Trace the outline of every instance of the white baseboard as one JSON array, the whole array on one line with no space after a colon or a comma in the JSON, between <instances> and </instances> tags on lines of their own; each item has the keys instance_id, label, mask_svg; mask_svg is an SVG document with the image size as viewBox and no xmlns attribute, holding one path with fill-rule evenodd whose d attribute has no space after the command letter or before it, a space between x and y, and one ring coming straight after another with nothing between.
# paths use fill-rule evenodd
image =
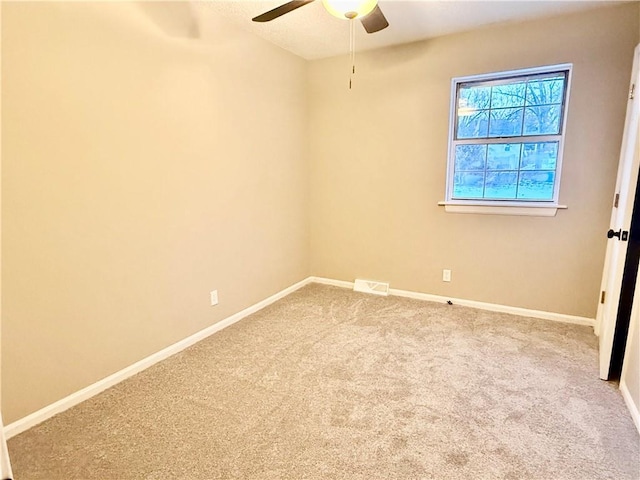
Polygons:
<instances>
[{"instance_id":1,"label":"white baseboard","mask_svg":"<svg viewBox=\"0 0 640 480\"><path fill-rule=\"evenodd\" d=\"M321 277L317 277L311 276L313 277L309 277L310 282L315 283L334 286L344 288L348 288L353 289L354 286L354 282L344 281L332 279Z\"/></svg>"},{"instance_id":2,"label":"white baseboard","mask_svg":"<svg viewBox=\"0 0 640 480\"><path fill-rule=\"evenodd\" d=\"M639 406L635 404L626 384L623 378L620 383L620 390L627 406L634 423L639 433L640 433L640 415Z\"/></svg>"},{"instance_id":3,"label":"white baseboard","mask_svg":"<svg viewBox=\"0 0 640 480\"><path fill-rule=\"evenodd\" d=\"M94 396L124 380L185 349L235 323L286 296L311 282L310 277L299 282L245 309L147 357L93 384L86 387L4 427L4 434L7 439L19 434L40 423Z\"/></svg>"},{"instance_id":4,"label":"white baseboard","mask_svg":"<svg viewBox=\"0 0 640 480\"><path fill-rule=\"evenodd\" d=\"M396 289L389 289L389 294L392 295L441 303L445 303L449 301L456 305L465 306L484 310L542 319L567 323L589 326L594 327L595 319L558 313L502 305L462 299ZM354 282L342 281L319 277L310 277L310 281L318 283L346 288L353 288Z\"/></svg>"},{"instance_id":5,"label":"white baseboard","mask_svg":"<svg viewBox=\"0 0 640 480\"><path fill-rule=\"evenodd\" d=\"M0 478L5 479L13 479L12 467L11 466L8 449L4 432L4 429L0 429ZM0 425L2 424L2 420L0 415Z\"/></svg>"}]
</instances>

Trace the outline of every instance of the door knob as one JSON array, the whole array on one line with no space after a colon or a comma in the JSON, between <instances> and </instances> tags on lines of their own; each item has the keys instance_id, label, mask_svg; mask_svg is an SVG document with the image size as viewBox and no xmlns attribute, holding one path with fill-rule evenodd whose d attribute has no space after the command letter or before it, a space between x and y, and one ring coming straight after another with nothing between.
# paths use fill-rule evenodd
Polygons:
<instances>
[{"instance_id":1,"label":"door knob","mask_svg":"<svg viewBox=\"0 0 640 480\"><path fill-rule=\"evenodd\" d=\"M621 230L620 228L616 233L613 229L609 229L607 233L607 237L610 239L614 237L616 237L620 240Z\"/></svg>"}]
</instances>

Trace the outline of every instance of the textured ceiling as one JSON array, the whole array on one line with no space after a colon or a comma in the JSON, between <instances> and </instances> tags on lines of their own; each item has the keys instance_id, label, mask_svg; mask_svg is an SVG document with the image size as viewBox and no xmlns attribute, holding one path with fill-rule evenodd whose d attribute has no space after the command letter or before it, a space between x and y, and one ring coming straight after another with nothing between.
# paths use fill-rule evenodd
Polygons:
<instances>
[{"instance_id":1,"label":"textured ceiling","mask_svg":"<svg viewBox=\"0 0 640 480\"><path fill-rule=\"evenodd\" d=\"M495 23L520 21L622 3L609 0L593 1L488 1L380 0L379 4L390 24L388 28L374 34L366 34L361 25L357 26L356 46L359 51L411 42L467 30ZM286 0L266 1L231 0L192 1L192 7L201 29L207 27L213 17L224 17L239 26L305 59L315 59L346 54L349 48L349 31L348 22L331 16L324 8L320 0L314 2L267 23L252 23L251 18L286 2Z\"/></svg>"}]
</instances>

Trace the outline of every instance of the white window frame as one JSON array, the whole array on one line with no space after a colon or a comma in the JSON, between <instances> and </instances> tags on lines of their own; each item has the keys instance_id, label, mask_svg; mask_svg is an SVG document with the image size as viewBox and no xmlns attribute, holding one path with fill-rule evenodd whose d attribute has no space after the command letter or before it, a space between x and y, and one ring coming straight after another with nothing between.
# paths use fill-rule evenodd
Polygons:
<instances>
[{"instance_id":1,"label":"white window frame","mask_svg":"<svg viewBox=\"0 0 640 480\"><path fill-rule=\"evenodd\" d=\"M572 63L554 65L484 74L453 78L451 85L451 95L448 146L448 156L446 186L446 200L438 203L445 207L445 212L543 216L555 216L558 209L564 209L568 207L558 204L559 199L565 135L567 121L572 68ZM562 110L560 134L554 135L548 135L495 137L476 139L455 139L458 107L457 102L459 86L463 84L476 83L497 84L520 77L542 74L547 74L557 72L566 72L566 80ZM498 143L524 143L523 138L529 139L534 138L536 142L543 142L552 139L559 142L558 148L553 199L546 201L535 200L463 199L453 199L453 192L455 149L456 145L479 143L485 144Z\"/></svg>"}]
</instances>

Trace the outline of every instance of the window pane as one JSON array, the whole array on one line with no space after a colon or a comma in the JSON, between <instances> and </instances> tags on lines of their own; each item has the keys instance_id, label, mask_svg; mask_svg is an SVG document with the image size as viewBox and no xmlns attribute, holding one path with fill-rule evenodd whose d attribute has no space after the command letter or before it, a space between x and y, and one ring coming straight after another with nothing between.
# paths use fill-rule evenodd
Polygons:
<instances>
[{"instance_id":1,"label":"window pane","mask_svg":"<svg viewBox=\"0 0 640 480\"><path fill-rule=\"evenodd\" d=\"M489 116L488 111L484 110L467 115L458 116L457 135L457 139L472 138L486 138L488 129L488 120Z\"/></svg>"},{"instance_id":2,"label":"window pane","mask_svg":"<svg viewBox=\"0 0 640 480\"><path fill-rule=\"evenodd\" d=\"M482 198L484 191L484 172L480 171L481 172L470 172L456 173L454 176L454 181L453 198Z\"/></svg>"},{"instance_id":3,"label":"window pane","mask_svg":"<svg viewBox=\"0 0 640 480\"><path fill-rule=\"evenodd\" d=\"M544 142L540 143L527 143L523 145L523 150L521 164L520 168L523 170L555 170L557 164L558 142Z\"/></svg>"},{"instance_id":4,"label":"window pane","mask_svg":"<svg viewBox=\"0 0 640 480\"><path fill-rule=\"evenodd\" d=\"M521 144L492 144L488 146L487 163L487 170L517 170L520 163L520 156Z\"/></svg>"},{"instance_id":5,"label":"window pane","mask_svg":"<svg viewBox=\"0 0 640 480\"><path fill-rule=\"evenodd\" d=\"M485 166L485 161L487 146L485 145L457 145L455 152L455 171L474 170L484 170Z\"/></svg>"},{"instance_id":6,"label":"window pane","mask_svg":"<svg viewBox=\"0 0 640 480\"><path fill-rule=\"evenodd\" d=\"M564 76L561 76L553 78L547 78L543 80L531 81L528 83L527 94L527 105L537 105L558 104L562 103L564 94Z\"/></svg>"},{"instance_id":7,"label":"window pane","mask_svg":"<svg viewBox=\"0 0 640 480\"><path fill-rule=\"evenodd\" d=\"M495 199L516 199L517 183L517 172L487 172L485 191L485 197Z\"/></svg>"},{"instance_id":8,"label":"window pane","mask_svg":"<svg viewBox=\"0 0 640 480\"><path fill-rule=\"evenodd\" d=\"M526 84L524 83L515 83L496 86L492 88L491 107L492 109L496 108L515 107L523 106L525 102L525 96Z\"/></svg>"},{"instance_id":9,"label":"window pane","mask_svg":"<svg viewBox=\"0 0 640 480\"><path fill-rule=\"evenodd\" d=\"M525 114L524 130L523 134L526 135L559 134L560 126L561 105L553 105L551 106L527 107Z\"/></svg>"},{"instance_id":10,"label":"window pane","mask_svg":"<svg viewBox=\"0 0 640 480\"><path fill-rule=\"evenodd\" d=\"M459 90L458 103L458 109L477 110L489 109L490 105L491 91L491 86L466 86L462 85Z\"/></svg>"},{"instance_id":11,"label":"window pane","mask_svg":"<svg viewBox=\"0 0 640 480\"><path fill-rule=\"evenodd\" d=\"M518 199L543 200L552 200L553 196L555 176L555 172L551 171L532 171L528 172L521 172L518 188Z\"/></svg>"},{"instance_id":12,"label":"window pane","mask_svg":"<svg viewBox=\"0 0 640 480\"><path fill-rule=\"evenodd\" d=\"M489 137L518 136L522 134L522 122L523 108L505 108L503 109L491 110L491 114L489 130Z\"/></svg>"}]
</instances>

